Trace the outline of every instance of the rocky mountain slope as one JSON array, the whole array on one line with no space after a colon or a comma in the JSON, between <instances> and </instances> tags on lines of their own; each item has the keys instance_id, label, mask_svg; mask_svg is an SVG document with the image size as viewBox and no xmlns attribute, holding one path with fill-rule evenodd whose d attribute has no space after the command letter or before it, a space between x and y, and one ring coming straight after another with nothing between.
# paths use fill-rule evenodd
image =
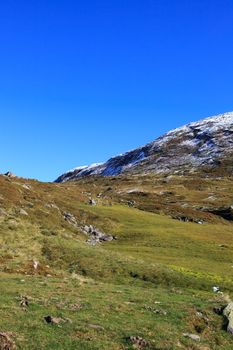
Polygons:
<instances>
[{"instance_id":1,"label":"rocky mountain slope","mask_svg":"<svg viewBox=\"0 0 233 350\"><path fill-rule=\"evenodd\" d=\"M229 112L194 122L173 130L165 134L154 141L144 146L112 158L105 163L75 168L59 177L55 182L64 182L78 178L91 175L114 176L124 173L125 174L131 173L136 174L161 173L190 173L202 170L208 171L219 170L226 172L227 174L231 174L233 170L231 163L231 157L233 154L233 112Z\"/></svg>"}]
</instances>

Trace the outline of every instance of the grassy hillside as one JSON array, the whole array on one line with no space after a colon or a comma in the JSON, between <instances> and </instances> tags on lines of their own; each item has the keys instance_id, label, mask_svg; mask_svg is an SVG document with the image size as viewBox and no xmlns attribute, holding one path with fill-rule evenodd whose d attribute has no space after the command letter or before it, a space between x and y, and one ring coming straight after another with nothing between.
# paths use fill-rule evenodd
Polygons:
<instances>
[{"instance_id":1,"label":"grassy hillside","mask_svg":"<svg viewBox=\"0 0 233 350\"><path fill-rule=\"evenodd\" d=\"M30 180L0 176L0 247L1 311L0 332L9 332L18 349L131 349L135 348L156 349L231 349L233 338L222 329L222 318L212 312L213 307L225 304L224 295L231 296L233 292L232 268L233 224L212 212L208 209L232 205L233 200L232 179L207 179L170 177L92 178L64 184L45 184ZM85 225L93 225L105 233L115 235L118 239L93 246L86 243L88 238L81 228ZM63 319L57 324L47 324L43 318L49 315ZM202 224L177 220L181 216L202 220ZM200 342L184 337L182 333L193 333L200 336ZM216 294L212 292L213 285L219 285L224 294ZM145 339L144 345L135 344L134 335ZM25 307L19 306L23 296L27 296L29 305ZM98 205L89 205L89 198L94 198ZM73 220L67 220L67 213L72 216ZM33 267L38 261L38 268Z\"/></svg>"}]
</instances>

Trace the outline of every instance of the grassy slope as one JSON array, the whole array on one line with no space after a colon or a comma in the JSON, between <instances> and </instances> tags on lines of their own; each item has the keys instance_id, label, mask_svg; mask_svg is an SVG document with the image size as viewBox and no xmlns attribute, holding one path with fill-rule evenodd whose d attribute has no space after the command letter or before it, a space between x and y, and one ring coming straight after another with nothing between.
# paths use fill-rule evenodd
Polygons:
<instances>
[{"instance_id":1,"label":"grassy slope","mask_svg":"<svg viewBox=\"0 0 233 350\"><path fill-rule=\"evenodd\" d=\"M20 349L132 349L127 337L133 335L139 335L150 341L152 349L232 349L232 339L221 328L222 319L212 313L212 308L223 302L220 296L213 295L210 288L215 284L220 284L226 293L231 293L233 287L232 278L232 263L233 230L231 224L220 220L202 225L179 222L166 216L143 211L120 204L120 198L113 193L101 199L95 208L86 204L88 196L85 191L99 192L100 184L86 183L59 185L0 177L0 196L1 206L7 213L0 217L1 287L1 313L0 330L15 332L15 341ZM86 238L80 231L66 222L61 214L65 211L71 212L80 223L94 224L106 232L115 233L119 240L92 247L85 243ZM45 325L42 317L48 314L70 318L73 322L58 326ZM201 344L183 338L182 332L197 333L201 326ZM22 310L17 299L21 295L28 295L31 303L27 312ZM209 322L205 325L197 316L198 309L208 314ZM32 259L39 260L40 264L38 271L32 269ZM89 324L99 324L105 329L99 330L91 328ZM156 309L167 311L166 315L155 314ZM19 214L20 207L27 211L28 215ZM81 305L81 311L74 308L76 304ZM103 186L109 186L109 178ZM55 204L57 208L51 207L50 203Z\"/></svg>"}]
</instances>

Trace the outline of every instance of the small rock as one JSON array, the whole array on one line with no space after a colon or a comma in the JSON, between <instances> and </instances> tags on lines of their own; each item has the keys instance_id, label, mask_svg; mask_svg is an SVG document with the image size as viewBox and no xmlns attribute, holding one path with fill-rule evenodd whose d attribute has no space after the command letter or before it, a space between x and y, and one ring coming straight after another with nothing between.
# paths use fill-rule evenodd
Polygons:
<instances>
[{"instance_id":1,"label":"small rock","mask_svg":"<svg viewBox=\"0 0 233 350\"><path fill-rule=\"evenodd\" d=\"M68 212L64 212L63 215L64 218L67 222L75 227L78 227L78 223L74 215Z\"/></svg>"},{"instance_id":2,"label":"small rock","mask_svg":"<svg viewBox=\"0 0 233 350\"><path fill-rule=\"evenodd\" d=\"M60 211L59 207L53 203L46 203L45 206L47 208L58 209L56 210Z\"/></svg>"},{"instance_id":3,"label":"small rock","mask_svg":"<svg viewBox=\"0 0 233 350\"><path fill-rule=\"evenodd\" d=\"M134 207L135 203L135 201L128 201L127 203L128 207Z\"/></svg>"},{"instance_id":4,"label":"small rock","mask_svg":"<svg viewBox=\"0 0 233 350\"><path fill-rule=\"evenodd\" d=\"M82 309L83 307L81 304L77 303L75 304L73 304L69 305L69 310L76 311L78 311Z\"/></svg>"},{"instance_id":5,"label":"small rock","mask_svg":"<svg viewBox=\"0 0 233 350\"><path fill-rule=\"evenodd\" d=\"M213 286L212 289L214 293L216 293L220 291L220 288L217 286Z\"/></svg>"},{"instance_id":6,"label":"small rock","mask_svg":"<svg viewBox=\"0 0 233 350\"><path fill-rule=\"evenodd\" d=\"M93 324L88 324L88 327L96 330L100 330L103 331L104 329L105 328L99 325Z\"/></svg>"},{"instance_id":7,"label":"small rock","mask_svg":"<svg viewBox=\"0 0 233 350\"><path fill-rule=\"evenodd\" d=\"M57 325L61 323L72 323L72 321L70 319L66 318L57 317L53 317L49 315L47 316L45 316L44 319L48 324L53 324Z\"/></svg>"},{"instance_id":8,"label":"small rock","mask_svg":"<svg viewBox=\"0 0 233 350\"><path fill-rule=\"evenodd\" d=\"M201 339L199 335L187 333L183 333L183 336L191 339L195 341L198 341L198 343Z\"/></svg>"},{"instance_id":9,"label":"small rock","mask_svg":"<svg viewBox=\"0 0 233 350\"><path fill-rule=\"evenodd\" d=\"M131 336L128 338L131 343L133 344L134 348L139 349L137 350L142 350L150 345L150 343L146 340L138 336Z\"/></svg>"},{"instance_id":10,"label":"small rock","mask_svg":"<svg viewBox=\"0 0 233 350\"><path fill-rule=\"evenodd\" d=\"M20 216L21 215L28 216L28 214L25 210L21 208L19 211Z\"/></svg>"},{"instance_id":11,"label":"small rock","mask_svg":"<svg viewBox=\"0 0 233 350\"><path fill-rule=\"evenodd\" d=\"M31 190L31 186L27 184L23 184L22 187L28 190Z\"/></svg>"},{"instance_id":12,"label":"small rock","mask_svg":"<svg viewBox=\"0 0 233 350\"><path fill-rule=\"evenodd\" d=\"M39 265L39 261L33 261L33 267L36 271L37 270Z\"/></svg>"},{"instance_id":13,"label":"small rock","mask_svg":"<svg viewBox=\"0 0 233 350\"><path fill-rule=\"evenodd\" d=\"M97 204L95 200L90 198L89 201L89 205L96 206L96 204Z\"/></svg>"},{"instance_id":14,"label":"small rock","mask_svg":"<svg viewBox=\"0 0 233 350\"><path fill-rule=\"evenodd\" d=\"M29 305L28 297L26 296L21 296L20 301L20 307L24 308L25 310Z\"/></svg>"},{"instance_id":15,"label":"small rock","mask_svg":"<svg viewBox=\"0 0 233 350\"><path fill-rule=\"evenodd\" d=\"M163 310L164 309L159 309L149 306L145 305L144 309L145 308L147 310L159 315L165 316L167 315L167 311Z\"/></svg>"}]
</instances>

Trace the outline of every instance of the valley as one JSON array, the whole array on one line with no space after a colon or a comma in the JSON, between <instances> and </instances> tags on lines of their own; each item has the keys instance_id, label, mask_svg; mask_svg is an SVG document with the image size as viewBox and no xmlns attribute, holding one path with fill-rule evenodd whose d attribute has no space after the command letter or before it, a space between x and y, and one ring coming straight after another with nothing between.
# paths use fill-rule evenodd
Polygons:
<instances>
[{"instance_id":1,"label":"valley","mask_svg":"<svg viewBox=\"0 0 233 350\"><path fill-rule=\"evenodd\" d=\"M1 309L2 313L0 329L7 333L19 349L38 349L38 341L42 349L148 349L232 349L232 336L222 327L224 318L212 312L214 308L226 305L226 299L233 295L232 266L233 229L231 221L213 213L214 209L230 208L233 201L232 178L218 177L179 176L155 175L151 174L146 176L94 177L81 178L77 181L60 184L54 183L42 183L12 176L0 176L0 190L1 214L0 218L1 282ZM89 234L82 229L86 226L92 225L105 234L115 236L114 240L89 245ZM47 324L44 317L49 316L60 319L59 323ZM28 298L26 309L19 304L23 296ZM213 286L218 286L223 294L213 292ZM197 342L185 334L199 336Z\"/></svg>"}]
</instances>

